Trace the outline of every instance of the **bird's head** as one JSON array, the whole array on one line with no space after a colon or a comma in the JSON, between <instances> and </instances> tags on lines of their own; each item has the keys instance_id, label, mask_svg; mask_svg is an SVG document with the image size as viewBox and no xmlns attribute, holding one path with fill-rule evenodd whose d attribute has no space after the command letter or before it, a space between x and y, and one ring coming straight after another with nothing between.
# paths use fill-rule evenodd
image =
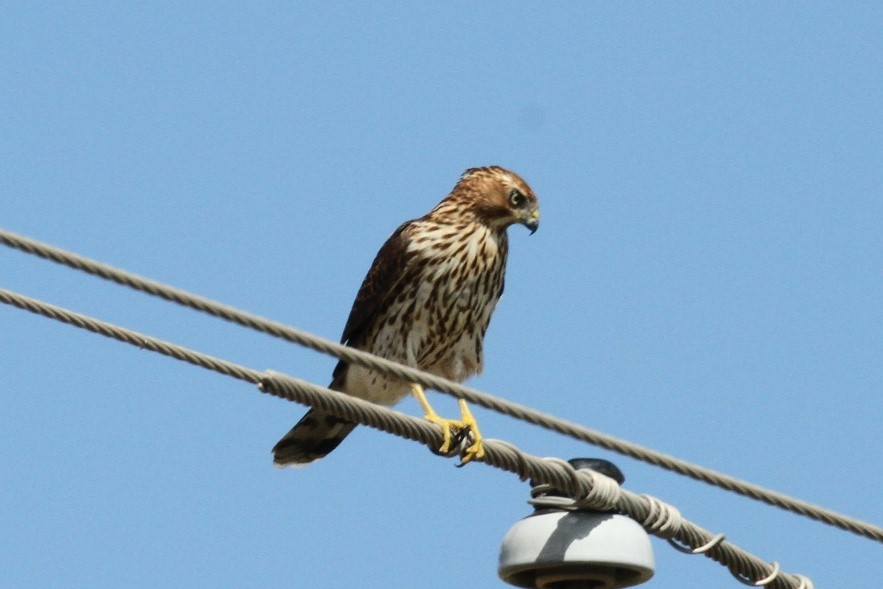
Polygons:
<instances>
[{"instance_id":1,"label":"bird's head","mask_svg":"<svg viewBox=\"0 0 883 589\"><path fill-rule=\"evenodd\" d=\"M484 223L502 230L515 223L525 225L533 235L539 226L540 214L537 198L526 182L513 172L497 166L470 168L462 175L451 196L467 199Z\"/></svg>"}]
</instances>

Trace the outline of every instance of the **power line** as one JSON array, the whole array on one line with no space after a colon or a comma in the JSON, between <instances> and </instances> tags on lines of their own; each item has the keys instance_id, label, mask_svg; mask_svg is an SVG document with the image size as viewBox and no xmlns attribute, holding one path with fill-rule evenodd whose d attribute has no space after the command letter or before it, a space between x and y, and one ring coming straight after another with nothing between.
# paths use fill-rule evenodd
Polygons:
<instances>
[{"instance_id":1,"label":"power line","mask_svg":"<svg viewBox=\"0 0 883 589\"><path fill-rule=\"evenodd\" d=\"M87 273L281 339L408 381L414 382L506 415L709 484L883 543L883 529L854 518L687 461L597 431L436 376L317 336L280 323L186 291L5 230L0 229L0 243L19 250Z\"/></svg>"},{"instance_id":2,"label":"power line","mask_svg":"<svg viewBox=\"0 0 883 589\"><path fill-rule=\"evenodd\" d=\"M565 461L558 459L545 459L523 452L507 441L489 439L484 442L485 456L478 461L562 491L573 497L573 505L582 508L615 509L640 523L648 533L690 547L690 552L704 555L723 565L741 582L780 589L812 589L812 582L805 576L781 572L777 563L769 564L734 544L683 518L676 508L652 496L640 495L619 487L612 479L588 470L576 470ZM259 371L131 330L0 288L0 302L126 343L257 385L261 391L288 400L319 408L336 416L363 424L388 433L423 443L435 449L442 443L441 429L424 420L274 371Z\"/></svg>"}]
</instances>

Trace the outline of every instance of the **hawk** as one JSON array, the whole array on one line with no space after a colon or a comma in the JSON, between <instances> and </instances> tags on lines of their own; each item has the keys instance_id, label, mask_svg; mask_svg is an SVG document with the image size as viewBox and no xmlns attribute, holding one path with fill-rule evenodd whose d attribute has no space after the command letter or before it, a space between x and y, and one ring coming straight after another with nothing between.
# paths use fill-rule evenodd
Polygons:
<instances>
[{"instance_id":1,"label":"hawk","mask_svg":"<svg viewBox=\"0 0 883 589\"><path fill-rule=\"evenodd\" d=\"M533 233L538 228L540 215L536 197L528 185L516 174L498 166L467 169L449 194L425 216L403 223L382 246L359 290L343 332L341 343L458 382L481 372L483 365L483 339L493 311L503 291L508 248L507 228L516 223L524 225ZM329 388L382 405L393 405L410 392L417 398L428 420L441 426L444 437L440 453L449 453L453 437L468 432L472 443L461 455L464 463L483 456L482 437L465 400L459 399L461 420L441 418L428 403L422 387L360 366L339 361ZM313 408L272 448L276 466L303 465L327 456L357 425Z\"/></svg>"}]
</instances>

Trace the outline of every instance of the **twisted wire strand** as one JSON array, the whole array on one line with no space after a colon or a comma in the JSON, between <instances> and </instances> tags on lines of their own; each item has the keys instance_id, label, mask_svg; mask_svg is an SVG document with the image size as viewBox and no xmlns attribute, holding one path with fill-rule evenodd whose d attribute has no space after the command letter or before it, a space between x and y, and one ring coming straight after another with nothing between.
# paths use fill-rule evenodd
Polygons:
<instances>
[{"instance_id":1,"label":"twisted wire strand","mask_svg":"<svg viewBox=\"0 0 883 589\"><path fill-rule=\"evenodd\" d=\"M879 542L883 542L883 528L761 486L589 428L398 363L358 350L283 324L186 291L11 232L0 228L0 244L40 257L231 322L338 358L346 362L363 365L376 371L427 387L514 418L665 469L711 485L809 518Z\"/></svg>"},{"instance_id":2,"label":"twisted wire strand","mask_svg":"<svg viewBox=\"0 0 883 589\"><path fill-rule=\"evenodd\" d=\"M261 380L261 373L257 371L177 345L82 314L28 297L15 292L0 288L0 302L113 339L150 351L179 360L257 385Z\"/></svg>"},{"instance_id":3,"label":"twisted wire strand","mask_svg":"<svg viewBox=\"0 0 883 589\"><path fill-rule=\"evenodd\" d=\"M291 401L322 409L337 416L436 448L443 442L439 427L424 420L274 371L258 371L181 346L0 288L0 302L98 334L257 385L260 391ZM621 489L616 492L593 492L603 474L586 471L578 471L561 459L544 459L524 452L508 442L489 439L484 442L485 456L478 461L565 492L581 507L613 508L637 521L651 534L678 542L693 549L706 547L717 536L680 516L678 510L656 498ZM756 580L765 586L780 589L811 588L811 582L805 576L782 573L776 564L772 565L728 541L723 540L701 553L726 567L739 581Z\"/></svg>"}]
</instances>

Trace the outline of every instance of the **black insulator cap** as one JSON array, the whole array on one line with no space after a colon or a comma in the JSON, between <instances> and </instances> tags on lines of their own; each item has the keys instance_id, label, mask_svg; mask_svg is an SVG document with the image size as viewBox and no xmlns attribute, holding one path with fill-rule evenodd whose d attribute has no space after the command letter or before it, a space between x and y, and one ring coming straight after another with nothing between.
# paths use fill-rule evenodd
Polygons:
<instances>
[{"instance_id":1,"label":"black insulator cap","mask_svg":"<svg viewBox=\"0 0 883 589\"><path fill-rule=\"evenodd\" d=\"M604 459L594 458L574 458L567 461L575 470L588 469L598 472L615 480L621 487L626 479L621 470L613 463Z\"/></svg>"},{"instance_id":2,"label":"black insulator cap","mask_svg":"<svg viewBox=\"0 0 883 589\"><path fill-rule=\"evenodd\" d=\"M574 458L567 461L575 470L589 469L609 477L616 481L621 487L625 480L624 474L616 465L609 461L597 458ZM562 494L553 490L546 494L560 496L565 496ZM531 479L530 483L532 487L536 487L539 483Z\"/></svg>"}]
</instances>

